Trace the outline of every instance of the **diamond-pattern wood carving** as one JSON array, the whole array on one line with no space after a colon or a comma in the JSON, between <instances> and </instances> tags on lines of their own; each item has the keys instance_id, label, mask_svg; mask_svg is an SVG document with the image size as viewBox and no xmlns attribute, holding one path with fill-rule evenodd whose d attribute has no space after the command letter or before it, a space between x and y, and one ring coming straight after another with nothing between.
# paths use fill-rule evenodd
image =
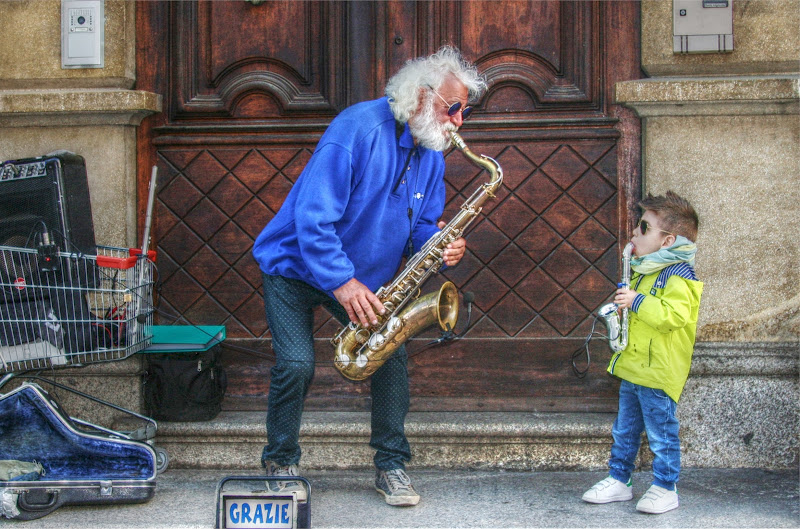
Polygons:
<instances>
[{"instance_id":1,"label":"diamond-pattern wood carving","mask_svg":"<svg viewBox=\"0 0 800 529\"><path fill-rule=\"evenodd\" d=\"M556 337L585 335L585 323L613 290L617 274L616 146L606 139L571 143L537 142L512 146L474 145L470 149L493 157L504 167L505 183L497 198L487 203L482 215L469 227L467 255L459 265L443 274L462 290L474 292L478 319L470 332L476 337ZM156 213L157 239L163 286L161 293L162 308L200 323L226 323L230 337L262 337L268 335L260 293L260 272L251 255L252 243L265 224L274 216L312 153L302 148L270 149L218 149L206 150L164 150L160 152L161 174L168 175L160 185ZM448 202L443 219L447 220L488 176L455 151L447 153ZM335 324L321 308L317 317L318 335L330 334Z\"/></svg>"}]
</instances>

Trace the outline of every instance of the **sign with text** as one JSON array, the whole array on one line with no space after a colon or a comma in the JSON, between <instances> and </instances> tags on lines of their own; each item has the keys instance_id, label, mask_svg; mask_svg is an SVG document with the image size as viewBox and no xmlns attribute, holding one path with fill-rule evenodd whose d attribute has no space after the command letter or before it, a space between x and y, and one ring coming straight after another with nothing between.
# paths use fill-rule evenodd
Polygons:
<instances>
[{"instance_id":1,"label":"sign with text","mask_svg":"<svg viewBox=\"0 0 800 529\"><path fill-rule=\"evenodd\" d=\"M258 494L248 495L224 495L225 523L224 527L228 529L292 529L296 527L296 503L293 496L284 497L264 496Z\"/></svg>"},{"instance_id":2,"label":"sign with text","mask_svg":"<svg viewBox=\"0 0 800 529\"><path fill-rule=\"evenodd\" d=\"M286 485L286 477L270 476L231 476L222 479L217 486L216 529L305 529L311 527L310 516L310 503L311 487L307 479L296 475L291 478L291 491Z\"/></svg>"}]
</instances>

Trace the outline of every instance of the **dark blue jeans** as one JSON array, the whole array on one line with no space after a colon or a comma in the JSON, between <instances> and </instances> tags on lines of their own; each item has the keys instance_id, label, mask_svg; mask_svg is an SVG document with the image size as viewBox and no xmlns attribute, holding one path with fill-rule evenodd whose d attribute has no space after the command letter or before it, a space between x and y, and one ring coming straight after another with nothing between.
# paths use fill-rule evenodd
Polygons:
<instances>
[{"instance_id":1,"label":"dark blue jeans","mask_svg":"<svg viewBox=\"0 0 800 529\"><path fill-rule=\"evenodd\" d=\"M298 464L301 456L299 433L304 402L314 374L315 360L313 338L313 309L321 304L344 325L349 321L346 311L335 299L301 281L262 274L266 316L272 337L272 343L277 363L271 370L266 427L268 443L262 453L262 464L270 460L279 465ZM374 465L381 470L404 468L411 457L409 445L404 432L404 424L409 406L409 398L406 349L402 347L370 377L372 402L370 446L376 451Z\"/></svg>"},{"instance_id":2,"label":"dark blue jeans","mask_svg":"<svg viewBox=\"0 0 800 529\"><path fill-rule=\"evenodd\" d=\"M664 391L641 386L622 380L619 392L619 412L612 428L613 442L609 464L610 476L627 484L633 471L635 459L640 447L642 431L646 431L650 448L654 454L653 467L653 484L672 491L679 478L680 463L679 423L675 415L677 404Z\"/></svg>"}]
</instances>

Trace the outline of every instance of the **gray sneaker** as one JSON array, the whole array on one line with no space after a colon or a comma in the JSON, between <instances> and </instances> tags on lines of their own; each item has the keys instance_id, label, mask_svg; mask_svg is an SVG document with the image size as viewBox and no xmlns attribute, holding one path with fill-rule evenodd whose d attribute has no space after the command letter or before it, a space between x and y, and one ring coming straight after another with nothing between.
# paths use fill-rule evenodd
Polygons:
<instances>
[{"instance_id":1,"label":"gray sneaker","mask_svg":"<svg viewBox=\"0 0 800 529\"><path fill-rule=\"evenodd\" d=\"M287 480L283 481L267 480L266 485L271 492L292 494L292 492L296 492L297 501L306 501L307 497L307 493L306 488L302 482L298 480ZM284 477L299 476L297 465L279 465L271 461L267 461L265 466L266 470L266 475L269 477L273 476Z\"/></svg>"},{"instance_id":2,"label":"gray sneaker","mask_svg":"<svg viewBox=\"0 0 800 529\"><path fill-rule=\"evenodd\" d=\"M414 489L408 476L403 469L394 469L385 471L378 470L376 474L375 487L378 492L383 495L387 504L394 506L412 506L417 505L420 500L420 496Z\"/></svg>"}]
</instances>

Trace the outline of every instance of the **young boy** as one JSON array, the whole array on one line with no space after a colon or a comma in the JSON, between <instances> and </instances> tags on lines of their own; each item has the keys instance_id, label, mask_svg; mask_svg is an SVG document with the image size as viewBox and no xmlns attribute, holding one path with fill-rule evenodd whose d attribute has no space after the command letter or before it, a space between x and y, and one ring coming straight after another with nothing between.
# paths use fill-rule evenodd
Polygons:
<instances>
[{"instance_id":1,"label":"young boy","mask_svg":"<svg viewBox=\"0 0 800 529\"><path fill-rule=\"evenodd\" d=\"M622 379L619 394L619 411L612 428L613 442L609 463L610 475L596 484L583 495L582 500L593 504L632 500L631 475L639 448L642 430L646 432L653 455L653 484L636 505L637 510L658 515L679 506L676 484L679 478L680 462L679 424L675 414L677 403L689 373L695 339L698 311L703 285L695 276L694 261L698 223L697 214L689 202L669 190L664 196L649 196L638 204L644 213L632 236L633 248L631 286L616 291L614 302L621 308L629 308L628 347L612 356L607 372Z\"/></svg>"}]
</instances>

